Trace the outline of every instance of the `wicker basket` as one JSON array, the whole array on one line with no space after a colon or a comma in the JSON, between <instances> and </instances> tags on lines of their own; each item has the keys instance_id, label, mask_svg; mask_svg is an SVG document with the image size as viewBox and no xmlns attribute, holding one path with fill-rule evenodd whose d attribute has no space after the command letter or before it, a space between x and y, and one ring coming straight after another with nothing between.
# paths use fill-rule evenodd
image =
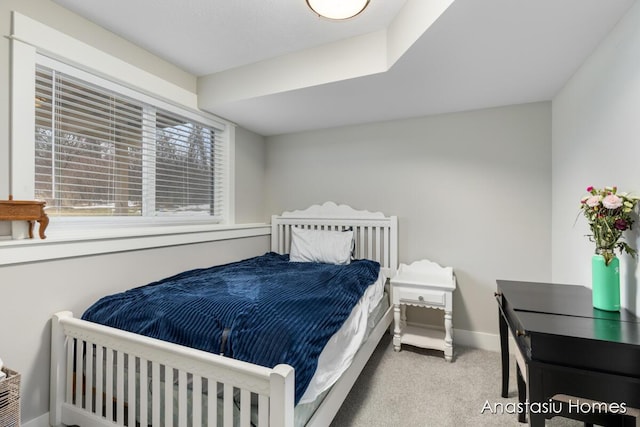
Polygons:
<instances>
[{"instance_id":1,"label":"wicker basket","mask_svg":"<svg viewBox=\"0 0 640 427\"><path fill-rule=\"evenodd\" d=\"M0 380L0 426L5 427L20 427L20 374L7 368L3 368L2 371L7 375L6 379Z\"/></svg>"}]
</instances>

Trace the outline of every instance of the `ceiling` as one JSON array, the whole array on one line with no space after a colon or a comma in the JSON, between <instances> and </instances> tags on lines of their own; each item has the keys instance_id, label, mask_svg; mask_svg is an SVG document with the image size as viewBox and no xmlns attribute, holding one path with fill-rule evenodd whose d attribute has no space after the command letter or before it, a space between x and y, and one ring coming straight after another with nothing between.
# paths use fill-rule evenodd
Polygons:
<instances>
[{"instance_id":1,"label":"ceiling","mask_svg":"<svg viewBox=\"0 0 640 427\"><path fill-rule=\"evenodd\" d=\"M200 107L262 135L269 135L547 100L553 97L633 4L634 0L372 0L368 8L354 19L336 22L319 18L308 9L304 0L109 0L52 0L199 77L199 99Z\"/></svg>"}]
</instances>

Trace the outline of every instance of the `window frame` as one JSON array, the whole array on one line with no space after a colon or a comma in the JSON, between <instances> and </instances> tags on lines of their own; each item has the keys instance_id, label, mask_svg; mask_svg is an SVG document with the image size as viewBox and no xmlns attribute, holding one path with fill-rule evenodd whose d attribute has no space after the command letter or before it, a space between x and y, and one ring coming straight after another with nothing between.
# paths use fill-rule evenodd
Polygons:
<instances>
[{"instance_id":1,"label":"window frame","mask_svg":"<svg viewBox=\"0 0 640 427\"><path fill-rule=\"evenodd\" d=\"M225 129L225 136L224 208L221 222L216 223L196 217L186 221L171 219L165 222L152 217L146 217L147 221L141 221L138 217L133 221L121 220L119 224L101 219L83 218L75 221L56 217L51 218L51 224L47 230L47 236L64 239L71 234L76 239L94 239L96 227L109 226L109 235L147 235L151 227L153 234L175 234L182 224L186 233L193 226L213 230L221 226L234 225L234 182L235 124L197 109L197 95L165 80L14 11L12 15L11 56L11 114L9 187L14 199L32 199L34 194L34 183L35 169L34 162L35 140L34 136L35 110L33 103L35 96L35 80L36 64L48 58L71 67L77 72L86 73L85 77L96 76L133 92L138 96L148 97L168 110L184 116L187 112L200 121L206 120ZM12 234L16 238L24 234L24 229L20 230L21 224L14 223Z\"/></svg>"},{"instance_id":2,"label":"window frame","mask_svg":"<svg viewBox=\"0 0 640 427\"><path fill-rule=\"evenodd\" d=\"M228 144L228 125L207 115L177 106L127 87L46 56L36 53L36 68L42 66L91 85L95 86L122 97L134 100L142 105L142 123L146 122L148 126L155 127L155 124L149 125L148 119L152 109L154 118L157 113L174 115L208 127L216 132L216 144L220 144L222 161L225 166L228 161L226 148ZM225 212L226 201L224 197L226 192L225 184L229 174L225 171L214 174L221 181L214 187L223 194L222 207L222 214L207 216L196 216L144 215L132 217L121 216L83 217L71 217L57 216L56 220L62 224L75 223L81 225L86 222L90 224L116 226L135 224L152 224L157 225L165 223L170 224L182 223L186 224L199 223L226 223ZM144 172L140 185L149 185L149 177L155 176L155 171L151 170L145 161L142 165ZM144 212L155 205L155 197L145 196ZM143 139L150 133L143 130ZM145 143L142 150L151 148ZM150 193L143 191L143 195Z\"/></svg>"}]
</instances>

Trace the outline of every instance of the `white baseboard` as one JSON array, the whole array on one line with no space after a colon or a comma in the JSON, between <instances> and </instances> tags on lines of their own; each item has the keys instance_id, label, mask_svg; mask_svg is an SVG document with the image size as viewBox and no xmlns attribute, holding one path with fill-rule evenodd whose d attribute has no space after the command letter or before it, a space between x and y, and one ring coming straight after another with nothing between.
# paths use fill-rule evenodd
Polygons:
<instances>
[{"instance_id":1,"label":"white baseboard","mask_svg":"<svg viewBox=\"0 0 640 427\"><path fill-rule=\"evenodd\" d=\"M22 427L50 427L49 420L49 412L46 413L38 417L27 422L20 423Z\"/></svg>"},{"instance_id":2,"label":"white baseboard","mask_svg":"<svg viewBox=\"0 0 640 427\"><path fill-rule=\"evenodd\" d=\"M454 344L476 348L489 351L500 352L500 338L498 334L494 334L481 332L471 331L458 329L454 329L453 336L454 334ZM509 352L512 353L516 345L511 336L509 336Z\"/></svg>"},{"instance_id":3,"label":"white baseboard","mask_svg":"<svg viewBox=\"0 0 640 427\"><path fill-rule=\"evenodd\" d=\"M471 331L458 329L454 329L453 333L454 345L458 344L460 345L496 352L500 351L500 342L499 335L482 332Z\"/></svg>"}]
</instances>

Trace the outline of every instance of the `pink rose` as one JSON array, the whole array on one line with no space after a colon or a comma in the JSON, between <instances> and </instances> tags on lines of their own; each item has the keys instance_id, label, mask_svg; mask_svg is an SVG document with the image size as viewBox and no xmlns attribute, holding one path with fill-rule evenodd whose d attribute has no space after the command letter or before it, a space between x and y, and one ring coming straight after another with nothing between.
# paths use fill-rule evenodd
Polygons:
<instances>
[{"instance_id":1,"label":"pink rose","mask_svg":"<svg viewBox=\"0 0 640 427\"><path fill-rule=\"evenodd\" d=\"M590 207L595 207L599 205L601 198L601 196L597 195L595 195L588 198L585 203Z\"/></svg>"},{"instance_id":2,"label":"pink rose","mask_svg":"<svg viewBox=\"0 0 640 427\"><path fill-rule=\"evenodd\" d=\"M590 187L587 187L586 191L590 193L594 190L594 187L592 186L588 186Z\"/></svg>"},{"instance_id":3,"label":"pink rose","mask_svg":"<svg viewBox=\"0 0 640 427\"><path fill-rule=\"evenodd\" d=\"M603 206L608 209L612 210L621 207L623 203L621 198L617 196L614 194L608 194L602 201Z\"/></svg>"}]
</instances>

